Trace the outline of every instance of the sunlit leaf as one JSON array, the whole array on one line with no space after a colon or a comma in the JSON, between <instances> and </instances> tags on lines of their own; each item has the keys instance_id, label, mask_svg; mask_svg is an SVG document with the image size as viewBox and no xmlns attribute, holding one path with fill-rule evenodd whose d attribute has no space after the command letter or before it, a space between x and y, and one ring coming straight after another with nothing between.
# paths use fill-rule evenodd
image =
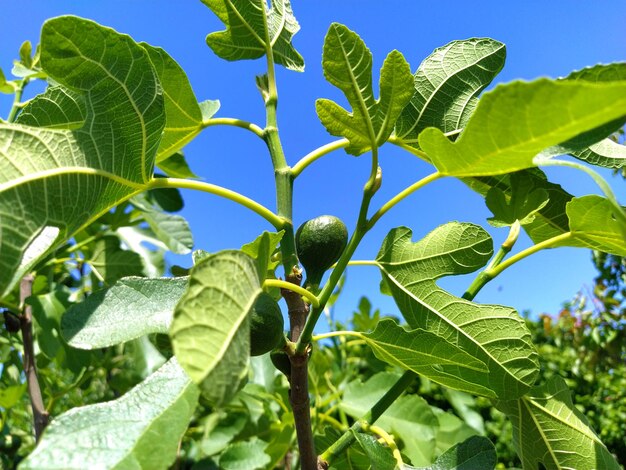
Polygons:
<instances>
[{"instance_id":1,"label":"sunlit leaf","mask_svg":"<svg viewBox=\"0 0 626 470\"><path fill-rule=\"evenodd\" d=\"M548 193L549 203L534 213L534 220L522 226L534 243L540 242L565 233L569 231L569 223L566 211L566 206L573 196L567 192L559 185L549 182L543 172L536 168L519 171L524 179L528 179L534 188L544 190ZM467 178L462 178L462 181L479 194L486 196L492 188L496 188L504 193L507 200L510 200L512 194L511 179L515 173L510 174Z\"/></svg>"},{"instance_id":2,"label":"sunlit leaf","mask_svg":"<svg viewBox=\"0 0 626 470\"><path fill-rule=\"evenodd\" d=\"M409 145L417 145L417 137L426 127L436 127L445 133L455 135L461 131L478 103L478 95L490 83L503 67L506 56L505 45L490 38L470 38L472 39L454 41L437 49L423 61L414 76L414 84L415 92L410 102L404 109L396 124L396 135Z\"/></svg>"},{"instance_id":3,"label":"sunlit leaf","mask_svg":"<svg viewBox=\"0 0 626 470\"><path fill-rule=\"evenodd\" d=\"M326 79L343 91L352 109L350 113L334 102L326 99L317 99L316 108L319 118L330 134L348 138L350 145L345 149L348 153L359 155L374 147L382 145L390 135L398 117L413 94L412 78L409 65L399 51L392 51L385 60L381 69L380 88L380 99L375 99L372 84L372 55L360 37L354 32L342 25L334 23L330 27L325 39L322 63Z\"/></svg>"},{"instance_id":4,"label":"sunlit leaf","mask_svg":"<svg viewBox=\"0 0 626 470\"><path fill-rule=\"evenodd\" d=\"M265 231L252 242L245 245L240 249L242 251L256 260L258 267L260 279L265 279L270 273L273 278L273 272L279 264L279 261L273 261L271 258L282 238L284 233L283 231L277 232L269 232Z\"/></svg>"},{"instance_id":5,"label":"sunlit leaf","mask_svg":"<svg viewBox=\"0 0 626 470\"><path fill-rule=\"evenodd\" d=\"M183 154L178 152L157 163L159 169L169 176L177 178L191 178L195 179L199 178L190 168Z\"/></svg>"},{"instance_id":6,"label":"sunlit leaf","mask_svg":"<svg viewBox=\"0 0 626 470\"><path fill-rule=\"evenodd\" d=\"M453 144L439 129L429 128L420 133L419 144L442 174L454 176L474 176L502 174L535 166L534 157L547 148L626 115L626 82L589 83L582 81L557 81L546 79L540 79L530 82L514 82L496 87L494 91L484 94L460 137Z\"/></svg>"},{"instance_id":7,"label":"sunlit leaf","mask_svg":"<svg viewBox=\"0 0 626 470\"><path fill-rule=\"evenodd\" d=\"M292 38L298 31L300 27L295 17L289 0L273 0L269 9L266 0L202 0L218 17L228 28L224 31L212 33L207 36L207 43L216 55L227 60L257 59L265 55L269 48L272 52L275 62L291 70L304 71L304 60L291 44Z\"/></svg>"},{"instance_id":8,"label":"sunlit leaf","mask_svg":"<svg viewBox=\"0 0 626 470\"><path fill-rule=\"evenodd\" d=\"M169 468L176 458L179 442L188 425L197 402L198 393L197 389L173 358L144 381L118 399L108 402L71 409L52 420L35 450L20 464L20 469L97 468L148 468L156 470Z\"/></svg>"},{"instance_id":9,"label":"sunlit leaf","mask_svg":"<svg viewBox=\"0 0 626 470\"><path fill-rule=\"evenodd\" d=\"M534 387L528 395L516 400L501 401L497 403L498 408L507 414L513 425L513 440L524 469L535 470L542 468L549 470L556 470L571 468L620 469L619 465L591 428L586 418L574 405L565 381L559 376L553 376L546 384Z\"/></svg>"},{"instance_id":10,"label":"sunlit leaf","mask_svg":"<svg viewBox=\"0 0 626 470\"><path fill-rule=\"evenodd\" d=\"M441 364L431 367L428 376L433 380L455 389L489 397L508 396L520 396L532 386L538 373L537 355L524 322L512 308L494 305L480 305L457 297L438 287L435 280L446 275L469 273L485 265L493 253L491 238L483 229L475 225L452 222L439 227L416 244L411 241L412 230L404 227L392 229L385 239L376 260L392 292L395 301L407 322L413 328L420 328L433 333L459 348L487 366L487 372L451 364Z\"/></svg>"},{"instance_id":11,"label":"sunlit leaf","mask_svg":"<svg viewBox=\"0 0 626 470\"><path fill-rule=\"evenodd\" d=\"M43 93L35 97L29 101L19 114L16 120L17 123L35 127L43 127L53 129L78 129L84 125L87 114L84 96L61 86L51 86Z\"/></svg>"},{"instance_id":12,"label":"sunlit leaf","mask_svg":"<svg viewBox=\"0 0 626 470\"><path fill-rule=\"evenodd\" d=\"M249 314L258 295L262 292L261 285L255 261L248 255L240 251L229 250L209 255L197 263L191 271L188 288L175 309L174 319L170 328L170 334L175 355L194 382L200 384L204 395L219 404L232 398L247 375L247 367L250 349Z\"/></svg>"},{"instance_id":13,"label":"sunlit leaf","mask_svg":"<svg viewBox=\"0 0 626 470\"><path fill-rule=\"evenodd\" d=\"M164 125L164 103L158 79L146 52L129 37L78 17L60 17L46 21L41 36L41 63L44 70L60 85L83 97L85 104L85 125L79 129L68 130L39 128L18 124L0 124L0 296L4 295L39 258L79 229L124 200L141 191L150 180L157 150Z\"/></svg>"},{"instance_id":14,"label":"sunlit leaf","mask_svg":"<svg viewBox=\"0 0 626 470\"><path fill-rule=\"evenodd\" d=\"M625 116L574 138L557 146L561 154L568 153L581 160L591 164L611 168L622 168L626 162L626 151L623 145L619 145L609 138L605 138L622 128L626 122ZM626 81L626 62L607 64L600 64L573 72L567 76L564 80L581 80L593 83L606 82Z\"/></svg>"},{"instance_id":15,"label":"sunlit leaf","mask_svg":"<svg viewBox=\"0 0 626 470\"><path fill-rule=\"evenodd\" d=\"M616 169L620 169L626 166L626 146L618 143L609 138L607 138L582 150L572 152L572 155L580 160L585 161L591 164L608 168Z\"/></svg>"},{"instance_id":16,"label":"sunlit leaf","mask_svg":"<svg viewBox=\"0 0 626 470\"><path fill-rule=\"evenodd\" d=\"M562 243L566 246L581 246L626 257L626 240L624 234L626 230L622 222L613 215L614 208L608 199L595 195L589 195L573 199L568 203L567 210L572 238Z\"/></svg>"},{"instance_id":17,"label":"sunlit leaf","mask_svg":"<svg viewBox=\"0 0 626 470\"><path fill-rule=\"evenodd\" d=\"M157 74L163 91L166 120L165 126L156 157L156 162L161 162L176 153L195 137L202 129L203 115L197 100L185 73L177 62L162 49L141 42L142 47L146 50Z\"/></svg>"},{"instance_id":18,"label":"sunlit leaf","mask_svg":"<svg viewBox=\"0 0 626 470\"><path fill-rule=\"evenodd\" d=\"M372 349L375 355L380 359L390 364L419 373L428 377L430 372L439 365L453 365L459 367L481 372L488 372L487 365L435 333L420 329L407 329L400 326L392 319L387 318L380 321L373 332L363 335L366 342ZM436 373L434 379L439 378L440 374ZM450 378L451 382L455 383L454 378Z\"/></svg>"},{"instance_id":19,"label":"sunlit leaf","mask_svg":"<svg viewBox=\"0 0 626 470\"><path fill-rule=\"evenodd\" d=\"M133 277L121 279L110 288L97 291L80 303L74 304L63 316L61 322L61 332L66 341L73 347L84 349L102 348L126 342L151 333L167 333L173 317L174 308L187 287L188 278L160 278L154 279Z\"/></svg>"}]
</instances>

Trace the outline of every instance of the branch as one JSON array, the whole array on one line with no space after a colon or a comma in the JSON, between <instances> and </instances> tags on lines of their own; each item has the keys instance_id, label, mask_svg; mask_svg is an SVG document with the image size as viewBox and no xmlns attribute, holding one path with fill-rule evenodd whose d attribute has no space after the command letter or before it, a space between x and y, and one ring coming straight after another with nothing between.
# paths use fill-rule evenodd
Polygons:
<instances>
[{"instance_id":1,"label":"branch","mask_svg":"<svg viewBox=\"0 0 626 470\"><path fill-rule=\"evenodd\" d=\"M343 138L320 147L314 150L300 159L292 169L292 173L294 178L301 174L303 170L315 161L335 150L343 148L349 144L348 140Z\"/></svg>"},{"instance_id":2,"label":"branch","mask_svg":"<svg viewBox=\"0 0 626 470\"><path fill-rule=\"evenodd\" d=\"M212 118L207 120L202 123L203 127L209 127L219 125L224 125L237 127L245 129L250 131L262 139L264 136L263 130L255 124L240 119L232 118Z\"/></svg>"},{"instance_id":3,"label":"branch","mask_svg":"<svg viewBox=\"0 0 626 470\"><path fill-rule=\"evenodd\" d=\"M45 408L39 383L36 366L34 348L32 321L32 307L24 302L32 293L32 287L34 279L33 275L27 275L22 280L20 284L20 303L23 307L22 313L20 319L24 350L23 355L23 366L27 381L28 391L30 398L33 414L35 437L38 442L44 429L48 423L49 415Z\"/></svg>"},{"instance_id":4,"label":"branch","mask_svg":"<svg viewBox=\"0 0 626 470\"><path fill-rule=\"evenodd\" d=\"M146 189L167 188L172 188L189 189L206 192L212 194L228 199L241 205L251 210L264 218L274 226L278 230L284 229L285 221L267 208L253 200L234 191L215 185L199 181L177 178L155 178L151 180Z\"/></svg>"}]
</instances>

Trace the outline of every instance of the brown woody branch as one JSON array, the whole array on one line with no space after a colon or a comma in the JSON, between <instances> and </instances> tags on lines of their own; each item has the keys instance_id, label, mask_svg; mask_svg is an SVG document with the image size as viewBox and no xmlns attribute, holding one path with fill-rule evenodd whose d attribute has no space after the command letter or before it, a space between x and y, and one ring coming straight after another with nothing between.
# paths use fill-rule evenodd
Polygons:
<instances>
[{"instance_id":1,"label":"brown woody branch","mask_svg":"<svg viewBox=\"0 0 626 470\"><path fill-rule=\"evenodd\" d=\"M24 302L32 293L32 287L34 279L33 275L27 275L22 280L20 284L20 304L22 307L22 312L20 316L20 324L24 349L23 356L23 366L27 381L27 386L32 408L35 436L37 441L39 440L43 431L48 423L49 415L44 406L41 390L38 378L35 359L32 320L32 307Z\"/></svg>"},{"instance_id":2,"label":"brown woody branch","mask_svg":"<svg viewBox=\"0 0 626 470\"><path fill-rule=\"evenodd\" d=\"M289 396L294 418L300 454L301 470L320 470L314 444L311 421L308 382L308 359L309 349L303 353L297 353L290 356L291 363L290 388ZM290 322L290 338L292 342L297 342L303 330L309 310L309 308L300 295L287 289L282 289L282 294L287 304ZM302 274L297 268L285 280L299 286L302 281Z\"/></svg>"}]
</instances>

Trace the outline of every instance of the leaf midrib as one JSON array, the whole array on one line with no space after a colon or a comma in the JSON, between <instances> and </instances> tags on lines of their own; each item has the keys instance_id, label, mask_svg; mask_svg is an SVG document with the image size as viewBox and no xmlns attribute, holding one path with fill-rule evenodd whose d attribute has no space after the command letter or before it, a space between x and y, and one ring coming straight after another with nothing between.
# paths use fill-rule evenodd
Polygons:
<instances>
[{"instance_id":1,"label":"leaf midrib","mask_svg":"<svg viewBox=\"0 0 626 470\"><path fill-rule=\"evenodd\" d=\"M480 342L479 342L454 323L432 306L424 302L415 295L406 289L379 264L379 268L385 273L387 277L407 295L412 298L421 305L427 309L462 335L473 344L477 345L481 351L504 371L508 375L513 378L515 382L520 383L526 386L519 378L514 375L488 352L485 349ZM445 294L445 291L441 290L433 281L436 289L432 290ZM458 298L454 299L458 301L462 301L465 299Z\"/></svg>"},{"instance_id":2,"label":"leaf midrib","mask_svg":"<svg viewBox=\"0 0 626 470\"><path fill-rule=\"evenodd\" d=\"M333 31L339 43L344 61L347 65L347 71L348 71L353 90L357 97L360 110L367 124L368 135L371 144L374 148L376 145L376 136L368 109L363 98L359 85L354 75L351 64L349 60L349 57L344 47L344 44L338 32L338 27L333 25ZM377 105L379 101L375 100L375 104ZM359 59L361 60L363 56Z\"/></svg>"}]
</instances>

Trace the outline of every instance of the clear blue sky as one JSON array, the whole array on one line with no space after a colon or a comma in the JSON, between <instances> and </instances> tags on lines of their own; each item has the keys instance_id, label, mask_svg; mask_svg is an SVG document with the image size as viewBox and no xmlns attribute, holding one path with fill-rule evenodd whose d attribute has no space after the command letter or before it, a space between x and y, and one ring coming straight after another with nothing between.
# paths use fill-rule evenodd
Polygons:
<instances>
[{"instance_id":1,"label":"clear blue sky","mask_svg":"<svg viewBox=\"0 0 626 470\"><path fill-rule=\"evenodd\" d=\"M344 103L337 90L323 80L321 68L322 40L331 21L341 22L359 33L373 52L376 75L385 56L391 49L401 50L414 69L435 48L454 40L477 36L489 36L507 44L508 60L496 83L545 76L558 77L588 65L626 60L626 4L621 0L598 2L567 1L485 2L449 1L438 8L437 3L402 0L292 0L294 12L302 27L293 42L306 61L306 72L301 74L280 69L278 75L279 97L279 124L288 160L292 164L313 149L334 139L324 131L315 114L314 99L325 96ZM3 2L0 23L0 65L7 76L22 40L28 39L36 43L43 20L66 13L90 18L146 42L165 48L186 70L199 100L220 99L223 106L217 116L240 118L263 124L264 108L254 83L254 76L264 72L264 61L224 62L213 55L203 41L207 33L223 29L216 17L199 1L143 0L76 1L22 0L18 2ZM590 285L594 274L588 250L562 249L546 251L517 264L481 291L477 301L506 304L521 310L553 313L583 285ZM275 207L271 164L263 143L239 128L209 128L185 150L193 170L209 182L222 185L256 199L268 207ZM489 227L485 220L490 214L481 198L456 180L443 180L423 189L392 210L366 238L356 254L357 259L372 259L389 229L403 224L412 228L417 239L449 219L478 223L488 229L498 244L507 234ZM309 167L295 183L295 224L321 214L337 214L350 227L356 219L361 189L369 171L369 157L354 158L339 150ZM211 251L240 246L271 227L262 219L232 203L203 194L185 193L187 207L183 210L195 234L196 247ZM383 186L373 203L374 208L430 171L425 163L389 145L380 150L384 175ZM366 293L384 313L397 313L391 299L377 294L380 276L373 267L350 267L348 281L344 297L335 310L340 316L353 310L361 293ZM598 191L588 178L567 168L549 172L549 177L577 196ZM472 278L445 280L443 285L459 296ZM626 202L623 180L614 179L613 184L622 203ZM5 117L10 103L0 94L0 111ZM189 264L188 259L175 259L178 263ZM522 247L529 242L524 237L518 245Z\"/></svg>"}]
</instances>

